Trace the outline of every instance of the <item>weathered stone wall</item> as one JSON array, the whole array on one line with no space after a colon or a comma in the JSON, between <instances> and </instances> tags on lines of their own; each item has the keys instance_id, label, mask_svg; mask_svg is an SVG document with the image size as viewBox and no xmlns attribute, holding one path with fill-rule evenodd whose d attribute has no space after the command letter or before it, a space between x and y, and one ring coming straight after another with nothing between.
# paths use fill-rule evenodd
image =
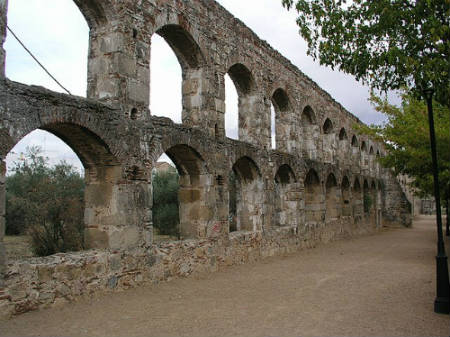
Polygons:
<instances>
[{"instance_id":1,"label":"weathered stone wall","mask_svg":"<svg viewBox=\"0 0 450 337\"><path fill-rule=\"evenodd\" d=\"M42 88L14 83L4 78L0 79L0 157L2 161L0 181L0 312L5 315L22 312L100 290L120 289L144 282L156 282L177 276L217 270L220 266L251 261L267 256L293 251L346 236L375 231L385 222L411 223L402 190L390 172L380 168L375 158L383 154L383 147L367 137L356 134L352 127L358 120L288 61L212 0L121 1L117 0L76 1L90 27L90 47L88 67L88 99L58 94ZM37 129L44 129L60 137L78 154L85 168L85 235L88 251L15 262L7 261L3 252L5 179L4 159L13 146L30 132ZM148 109L151 37L154 32L165 38L179 59L183 73L183 124L175 124L166 118L152 116ZM165 152L175 164L180 175L180 221L182 241L156 245L153 241L151 172L157 160ZM226 139L224 129L225 97L224 76L227 72L232 78L239 94L239 140ZM237 229L231 229L229 219L229 177L232 171L237 175ZM270 150L270 102L276 110L277 150ZM370 195L370 208L362 205Z\"/></svg>"},{"instance_id":2,"label":"weathered stone wall","mask_svg":"<svg viewBox=\"0 0 450 337\"><path fill-rule=\"evenodd\" d=\"M100 292L125 289L144 284L155 284L177 277L183 277L216 271L225 266L254 262L265 257L291 253L301 249L314 247L316 244L374 231L374 227L351 225L343 218L327 224L312 224L308 226L284 226L264 232L236 232L225 238L213 240L189 240L158 244L143 250L125 251L92 250L76 253L57 254L43 258L35 258L9 263L5 277L6 281L6 293L0 297L0 317L6 317L39 308L43 308L71 301L81 296L88 296Z\"/></svg>"}]
</instances>

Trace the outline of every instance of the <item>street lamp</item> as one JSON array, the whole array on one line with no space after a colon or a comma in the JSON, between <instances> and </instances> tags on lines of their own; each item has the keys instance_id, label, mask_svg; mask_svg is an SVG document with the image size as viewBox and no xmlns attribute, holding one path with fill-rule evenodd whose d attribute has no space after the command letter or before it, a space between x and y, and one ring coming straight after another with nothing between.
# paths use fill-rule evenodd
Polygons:
<instances>
[{"instance_id":1,"label":"street lamp","mask_svg":"<svg viewBox=\"0 0 450 337\"><path fill-rule=\"evenodd\" d=\"M437 157L433 112L432 105L432 97L434 92L433 88L426 88L422 91L427 103L429 123L430 137L430 141L432 156L432 163L434 183L434 189L436 208L437 234L438 234L436 264L436 298L434 304L434 311L437 313L450 313L450 288L447 259L443 237L441 210L440 200L439 183Z\"/></svg>"}]
</instances>

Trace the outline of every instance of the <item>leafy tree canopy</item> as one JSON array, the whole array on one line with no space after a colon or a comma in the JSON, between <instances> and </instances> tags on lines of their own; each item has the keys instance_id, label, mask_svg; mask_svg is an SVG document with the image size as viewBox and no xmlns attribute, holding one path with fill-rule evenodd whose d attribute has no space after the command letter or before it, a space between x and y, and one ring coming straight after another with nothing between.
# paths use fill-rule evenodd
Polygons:
<instances>
[{"instance_id":1,"label":"leafy tree canopy","mask_svg":"<svg viewBox=\"0 0 450 337\"><path fill-rule=\"evenodd\" d=\"M360 0L282 0L282 5L289 9L295 5L298 14L297 23L300 28L300 33L308 45L308 54L319 60L321 64L337 68L356 77L372 87L384 91L406 87L419 94L422 87L432 84L436 91L436 99L442 104L449 106L450 92L449 78L450 66L450 0L378 0L374 1Z\"/></svg>"},{"instance_id":2,"label":"leafy tree canopy","mask_svg":"<svg viewBox=\"0 0 450 337\"><path fill-rule=\"evenodd\" d=\"M384 143L387 151L386 156L379 159L382 165L389 168L393 168L396 174L404 174L414 179L412 183L418 193L423 196L433 194L432 159L431 161L427 109L426 104L422 101L417 100L414 96L403 93L402 98L402 105L399 107L389 104L386 99L382 99L372 94L371 100L377 110L386 116L387 120L383 125L355 126L361 132L371 135ZM434 113L436 140L441 191L444 196L449 197L448 192L450 185L450 118L450 109L434 101Z\"/></svg>"}]
</instances>

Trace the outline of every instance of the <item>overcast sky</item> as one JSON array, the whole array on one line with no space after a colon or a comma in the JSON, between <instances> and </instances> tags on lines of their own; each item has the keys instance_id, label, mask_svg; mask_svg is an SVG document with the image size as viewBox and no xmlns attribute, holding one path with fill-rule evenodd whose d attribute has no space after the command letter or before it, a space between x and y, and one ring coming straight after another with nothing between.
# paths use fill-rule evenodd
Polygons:
<instances>
[{"instance_id":1,"label":"overcast sky","mask_svg":"<svg viewBox=\"0 0 450 337\"><path fill-rule=\"evenodd\" d=\"M9 0L8 24L27 46L50 71L73 95L85 96L86 84L88 37L89 30L85 20L72 0ZM366 123L378 123L384 118L372 108L368 102L369 90L357 82L350 76L321 66L306 55L306 45L298 33L298 28L295 23L296 13L286 11L281 5L281 0L253 0L249 1L227 0L218 0L224 7L254 31L261 39L265 40L293 63L347 109ZM151 72L151 103L150 108L153 115L167 116L176 122L181 122L181 69L174 54L161 37L155 35L152 39ZM6 65L6 74L8 78L19 82L43 86L56 91L62 91L37 65L9 33L4 46L7 52ZM67 146L52 135L43 131L35 131L18 143L7 158L8 167L27 146L35 144L43 146L52 164L63 158L78 167L82 166L73 152ZM237 138L237 95L231 80L226 79L226 134L232 138Z\"/></svg>"}]
</instances>

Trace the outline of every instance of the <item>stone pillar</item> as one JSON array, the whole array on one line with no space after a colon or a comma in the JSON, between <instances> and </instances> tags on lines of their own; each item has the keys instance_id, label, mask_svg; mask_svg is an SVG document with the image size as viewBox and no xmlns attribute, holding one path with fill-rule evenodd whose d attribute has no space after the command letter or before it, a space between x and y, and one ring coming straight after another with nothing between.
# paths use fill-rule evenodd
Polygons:
<instances>
[{"instance_id":1,"label":"stone pillar","mask_svg":"<svg viewBox=\"0 0 450 337\"><path fill-rule=\"evenodd\" d=\"M220 125L217 116L217 111L214 98L216 93L212 91L215 86L209 84L213 82L212 76L206 67L203 67L198 69L189 69L183 70L182 91L182 123L187 126L200 129L203 131L208 133L211 137L223 137L223 125ZM222 133L218 130L222 126Z\"/></svg>"},{"instance_id":2,"label":"stone pillar","mask_svg":"<svg viewBox=\"0 0 450 337\"><path fill-rule=\"evenodd\" d=\"M5 214L6 180L6 164L0 157L0 291L4 284L4 277L6 262L6 255L4 243L4 237L6 224L5 221Z\"/></svg>"},{"instance_id":3,"label":"stone pillar","mask_svg":"<svg viewBox=\"0 0 450 337\"><path fill-rule=\"evenodd\" d=\"M86 248L121 250L129 250L151 244L151 232L150 203L151 199L149 185L145 179L139 180L122 179L122 169L119 165L114 167L94 168L95 172L86 168L85 211L85 236Z\"/></svg>"},{"instance_id":4,"label":"stone pillar","mask_svg":"<svg viewBox=\"0 0 450 337\"><path fill-rule=\"evenodd\" d=\"M149 102L149 85L150 77L149 73L150 47L149 37L141 35L137 29L133 28L133 23L122 20L120 24L115 22L91 29L90 34L90 46L88 64L88 84L87 97L96 99L122 109L125 115L133 119L145 118L148 110Z\"/></svg>"},{"instance_id":5,"label":"stone pillar","mask_svg":"<svg viewBox=\"0 0 450 337\"><path fill-rule=\"evenodd\" d=\"M3 47L4 42L5 42L7 31L6 24L7 26L7 16L8 0L0 0L0 38L1 42L0 49L0 77L4 77L5 75L5 63L6 53Z\"/></svg>"}]
</instances>

